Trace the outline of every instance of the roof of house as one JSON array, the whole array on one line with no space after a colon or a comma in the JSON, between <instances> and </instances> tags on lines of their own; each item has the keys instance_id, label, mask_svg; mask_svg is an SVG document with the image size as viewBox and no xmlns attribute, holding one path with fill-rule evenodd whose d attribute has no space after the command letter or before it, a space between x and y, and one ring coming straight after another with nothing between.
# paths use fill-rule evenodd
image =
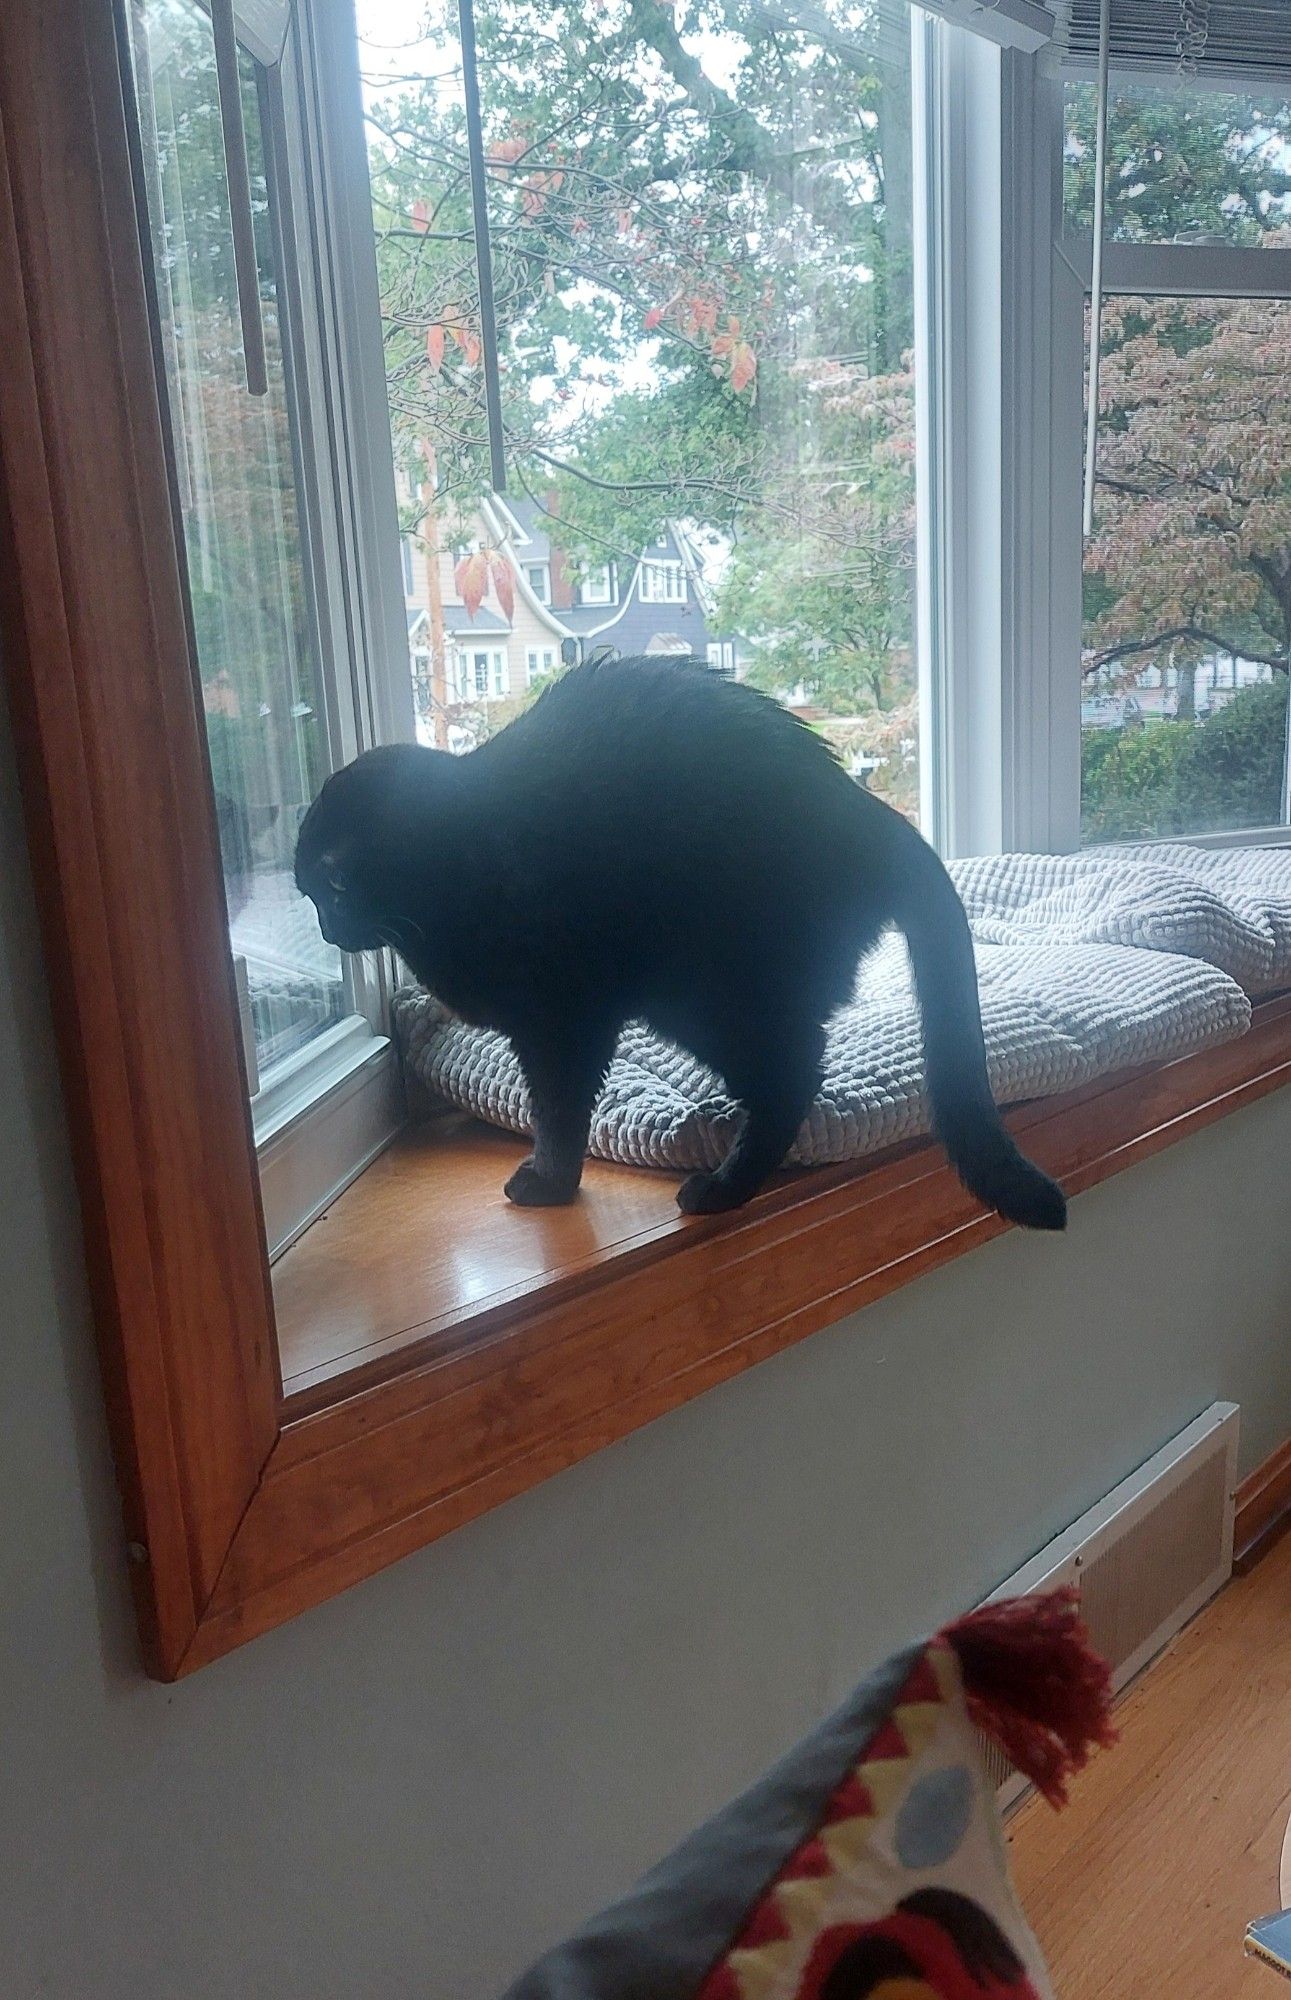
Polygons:
<instances>
[{"instance_id":1,"label":"roof of house","mask_svg":"<svg viewBox=\"0 0 1291 2000\"><path fill-rule=\"evenodd\" d=\"M512 623L490 607L482 604L472 616L463 605L450 603L444 604L444 623L446 631L455 637L466 638L488 636L507 636L512 630Z\"/></svg>"},{"instance_id":2,"label":"roof of house","mask_svg":"<svg viewBox=\"0 0 1291 2000\"><path fill-rule=\"evenodd\" d=\"M587 651L606 646L622 654L655 653L691 653L703 659L713 634L706 619L701 558L679 524L668 522L663 537L635 559L621 559L614 565L618 590L616 603L554 608L539 601L524 574L528 566L552 563L550 518L539 503L524 495L509 494L504 502L493 497L481 503L490 534L510 549L516 567L518 592L559 640L568 634L581 639ZM471 618L461 604L444 604L445 631L457 642L509 636L513 623L485 604ZM689 583L685 603L644 601L639 594L642 564L650 561L682 563ZM425 610L408 610L410 638L425 618Z\"/></svg>"},{"instance_id":3,"label":"roof of house","mask_svg":"<svg viewBox=\"0 0 1291 2000\"><path fill-rule=\"evenodd\" d=\"M690 652L704 658L710 636L701 595L701 576L697 555L680 529L669 522L663 538L632 563L620 559L616 565L619 594L616 604L562 607L552 613L569 632L627 654L654 652ZM516 559L521 565L546 562L552 559L548 517L539 505L527 497L508 496L508 506L526 539L515 546ZM686 603L642 601L639 595L641 563L650 560L683 562L690 583Z\"/></svg>"},{"instance_id":4,"label":"roof of house","mask_svg":"<svg viewBox=\"0 0 1291 2000\"><path fill-rule=\"evenodd\" d=\"M497 612L486 606L481 606L472 619L464 606L450 602L444 605L444 628L449 636L459 639L478 637L508 636L512 629L511 624ZM428 623L428 613L424 607L410 607L407 614L409 640L415 636L419 628Z\"/></svg>"}]
</instances>

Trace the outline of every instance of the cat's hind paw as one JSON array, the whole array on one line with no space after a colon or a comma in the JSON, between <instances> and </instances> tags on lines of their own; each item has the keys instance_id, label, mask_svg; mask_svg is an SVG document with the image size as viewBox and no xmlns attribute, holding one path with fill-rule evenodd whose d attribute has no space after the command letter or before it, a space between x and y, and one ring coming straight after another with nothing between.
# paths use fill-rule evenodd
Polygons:
<instances>
[{"instance_id":1,"label":"cat's hind paw","mask_svg":"<svg viewBox=\"0 0 1291 2000\"><path fill-rule=\"evenodd\" d=\"M519 1165L505 1184L504 1192L512 1203L519 1206L559 1206L572 1204L577 1199L579 1184L576 1177L572 1182L568 1179L555 1180L540 1174L532 1158L528 1158Z\"/></svg>"},{"instance_id":2,"label":"cat's hind paw","mask_svg":"<svg viewBox=\"0 0 1291 2000\"><path fill-rule=\"evenodd\" d=\"M696 1215L727 1212L742 1205L749 1196L736 1188L718 1172L695 1172L680 1185L676 1196L677 1204L682 1213Z\"/></svg>"}]
</instances>

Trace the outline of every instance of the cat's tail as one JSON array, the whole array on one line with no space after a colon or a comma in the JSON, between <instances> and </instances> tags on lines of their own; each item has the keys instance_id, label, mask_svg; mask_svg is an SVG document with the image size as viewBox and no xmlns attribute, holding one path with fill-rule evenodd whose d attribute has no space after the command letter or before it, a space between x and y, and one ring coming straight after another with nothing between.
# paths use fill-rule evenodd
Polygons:
<instances>
[{"instance_id":1,"label":"cat's tail","mask_svg":"<svg viewBox=\"0 0 1291 2000\"><path fill-rule=\"evenodd\" d=\"M909 824L902 821L897 919L908 940L922 1022L927 1084L935 1128L959 1177L977 1198L1012 1221L1029 1228L1058 1230L1066 1226L1066 1201L1061 1188L1021 1153L1002 1123L989 1083L972 941L963 905L941 861Z\"/></svg>"}]
</instances>

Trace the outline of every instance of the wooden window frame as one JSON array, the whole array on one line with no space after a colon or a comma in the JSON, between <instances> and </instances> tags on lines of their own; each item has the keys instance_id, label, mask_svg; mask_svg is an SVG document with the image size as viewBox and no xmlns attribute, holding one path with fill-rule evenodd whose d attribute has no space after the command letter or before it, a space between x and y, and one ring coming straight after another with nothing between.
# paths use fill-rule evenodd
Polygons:
<instances>
[{"instance_id":1,"label":"wooden window frame","mask_svg":"<svg viewBox=\"0 0 1291 2000\"><path fill-rule=\"evenodd\" d=\"M782 1182L735 1216L697 1220L458 1324L451 1341L413 1341L382 1374L359 1374L283 1399L209 777L169 490L111 0L21 0L0 11L0 621L83 1213L98 1335L146 1666L164 1680L184 1674L1005 1227L974 1204L931 1144ZM1074 1193L1291 1078L1291 999L1264 1003L1246 1040L1009 1114L1033 1154Z\"/></svg>"}]
</instances>

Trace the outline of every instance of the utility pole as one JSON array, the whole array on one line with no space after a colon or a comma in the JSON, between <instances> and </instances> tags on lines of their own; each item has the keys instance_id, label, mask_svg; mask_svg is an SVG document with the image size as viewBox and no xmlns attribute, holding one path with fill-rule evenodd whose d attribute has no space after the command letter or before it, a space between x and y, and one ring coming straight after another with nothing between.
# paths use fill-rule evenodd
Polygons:
<instances>
[{"instance_id":1,"label":"utility pole","mask_svg":"<svg viewBox=\"0 0 1291 2000\"><path fill-rule=\"evenodd\" d=\"M435 450L429 439L423 439L422 450L426 465L426 477L420 489L423 512L420 532L425 563L430 636L430 701L433 744L438 748L447 748L447 685L444 613L440 569L439 523L436 509L437 465Z\"/></svg>"}]
</instances>

